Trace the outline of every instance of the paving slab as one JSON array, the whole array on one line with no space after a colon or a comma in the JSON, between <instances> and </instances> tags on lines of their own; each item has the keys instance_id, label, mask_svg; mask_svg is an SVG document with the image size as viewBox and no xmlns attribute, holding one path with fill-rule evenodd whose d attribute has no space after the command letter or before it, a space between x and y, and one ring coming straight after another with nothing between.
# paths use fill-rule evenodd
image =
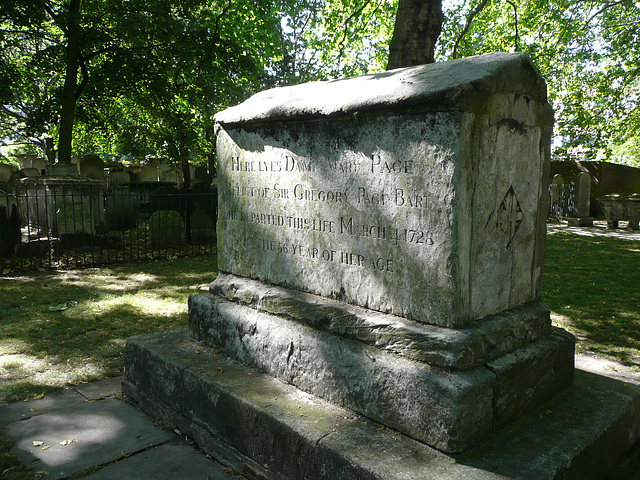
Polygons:
<instances>
[{"instance_id":1,"label":"paving slab","mask_svg":"<svg viewBox=\"0 0 640 480\"><path fill-rule=\"evenodd\" d=\"M57 410L7 425L0 432L1 437L15 440L12 451L22 463L31 465L35 471L47 471L50 479L64 478L85 468L108 463L168 441L174 438L172 432L159 428L141 411L124 402L112 399L104 399Z\"/></svg>"},{"instance_id":2,"label":"paving slab","mask_svg":"<svg viewBox=\"0 0 640 480\"><path fill-rule=\"evenodd\" d=\"M80 384L73 387L73 389L88 400L93 400L101 398L111 395L116 395L122 392L122 376L108 378L100 381Z\"/></svg>"},{"instance_id":3,"label":"paving slab","mask_svg":"<svg viewBox=\"0 0 640 480\"><path fill-rule=\"evenodd\" d=\"M640 387L577 369L574 385L543 406L497 432L487 441L462 454L445 454L370 420L325 402L196 344L188 339L186 331L177 330L130 338L125 351L125 393L137 399L146 409L195 438L204 449L209 438L221 440L238 454L254 460L266 470L261 478L406 480L410 479L457 480L461 478L486 479L601 479L610 473L640 439Z\"/></svg>"},{"instance_id":4,"label":"paving slab","mask_svg":"<svg viewBox=\"0 0 640 480\"><path fill-rule=\"evenodd\" d=\"M142 479L165 480L230 480L243 478L231 472L223 470L204 455L191 446L173 442L140 453L107 466L98 471L83 478L87 480L120 480L125 479L129 480Z\"/></svg>"},{"instance_id":5,"label":"paving slab","mask_svg":"<svg viewBox=\"0 0 640 480\"><path fill-rule=\"evenodd\" d=\"M64 408L76 407L85 403L87 399L72 389L67 389L61 392L49 394L40 399L30 399L13 403L0 405L0 425L8 424L16 421L23 420L39 415Z\"/></svg>"}]
</instances>

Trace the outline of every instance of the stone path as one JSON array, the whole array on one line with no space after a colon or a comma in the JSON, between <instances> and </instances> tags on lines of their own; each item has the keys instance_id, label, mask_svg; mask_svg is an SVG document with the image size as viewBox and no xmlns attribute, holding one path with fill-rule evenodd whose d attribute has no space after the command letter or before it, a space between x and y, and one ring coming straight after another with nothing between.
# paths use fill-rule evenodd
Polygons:
<instances>
[{"instance_id":1,"label":"stone path","mask_svg":"<svg viewBox=\"0 0 640 480\"><path fill-rule=\"evenodd\" d=\"M41 399L4 405L0 405L0 437L14 440L13 453L24 463L31 466L34 472L48 472L42 477L49 479L64 479L75 473L88 472L83 478L92 480L123 479L142 479L167 480L184 479L237 480L245 478L215 462L195 448L175 431L166 430L157 425L143 412L121 399L121 378L113 378L72 388L59 393L47 395Z\"/></svg>"},{"instance_id":2,"label":"stone path","mask_svg":"<svg viewBox=\"0 0 640 480\"><path fill-rule=\"evenodd\" d=\"M593 227L576 227L568 226L567 222L556 222L547 224L547 230L548 234L564 232L582 236L600 236L612 238L616 238L630 240L640 240L640 230L628 230L626 227L626 222L620 222L621 226L626 228L620 228L611 230L607 228L606 221L596 220Z\"/></svg>"}]
</instances>

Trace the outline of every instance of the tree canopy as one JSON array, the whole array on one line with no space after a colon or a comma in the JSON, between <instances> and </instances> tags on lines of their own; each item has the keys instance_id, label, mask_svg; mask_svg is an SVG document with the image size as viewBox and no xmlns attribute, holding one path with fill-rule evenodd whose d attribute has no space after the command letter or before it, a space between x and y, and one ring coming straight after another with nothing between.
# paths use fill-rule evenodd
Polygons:
<instances>
[{"instance_id":1,"label":"tree canopy","mask_svg":"<svg viewBox=\"0 0 640 480\"><path fill-rule=\"evenodd\" d=\"M44 152L47 146L59 148L65 78L70 50L78 53L74 92L73 153L78 154L93 152L117 156L204 161L213 151L213 114L263 88L312 80L377 72L385 70L398 7L398 0L192 0L156 2L142 0L5 0L0 7L0 137L5 142L25 144ZM632 164L640 163L639 52L640 5L628 0L452 0L442 3L443 28L435 48L435 61L495 51L523 51L529 54L548 82L550 100L556 110L555 155L612 160ZM73 40L73 6L78 4L77 39ZM416 4L439 4L439 0L399 0Z\"/></svg>"}]
</instances>

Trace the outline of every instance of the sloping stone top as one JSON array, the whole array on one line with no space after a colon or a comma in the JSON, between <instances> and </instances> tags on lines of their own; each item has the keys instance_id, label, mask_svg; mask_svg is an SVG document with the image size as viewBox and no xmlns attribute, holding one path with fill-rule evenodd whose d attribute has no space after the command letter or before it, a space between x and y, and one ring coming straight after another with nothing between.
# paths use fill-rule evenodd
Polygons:
<instances>
[{"instance_id":1,"label":"sloping stone top","mask_svg":"<svg viewBox=\"0 0 640 480\"><path fill-rule=\"evenodd\" d=\"M492 53L449 61L398 69L375 74L335 80L313 82L292 86L275 88L258 93L242 103L218 113L214 119L221 124L233 124L345 115L359 112L442 103L451 103L451 108L464 109L472 108L473 99L479 96L485 96L504 91L525 93L535 100L546 103L546 83L527 55L523 53Z\"/></svg>"}]
</instances>

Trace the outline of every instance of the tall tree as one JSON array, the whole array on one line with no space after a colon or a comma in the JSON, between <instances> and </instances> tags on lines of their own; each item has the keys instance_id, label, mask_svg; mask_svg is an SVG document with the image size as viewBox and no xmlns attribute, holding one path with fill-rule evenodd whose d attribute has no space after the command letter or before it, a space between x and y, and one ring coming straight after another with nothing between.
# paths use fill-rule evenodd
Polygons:
<instances>
[{"instance_id":1,"label":"tall tree","mask_svg":"<svg viewBox=\"0 0 640 480\"><path fill-rule=\"evenodd\" d=\"M389 58L387 66L387 70L420 64L433 63L436 43L440 35L444 18L442 8L442 0L399 0L393 35L389 45Z\"/></svg>"},{"instance_id":2,"label":"tall tree","mask_svg":"<svg viewBox=\"0 0 640 480\"><path fill-rule=\"evenodd\" d=\"M9 92L3 100L0 121L2 136L45 145L49 136L58 136L59 160L68 160L72 152L81 154L89 150L118 154L129 153L168 157L180 162L195 151L212 152L213 113L258 87L274 71L282 48L278 33L283 8L295 4L296 0L272 0L258 3L248 0L170 0L162 3L145 0L8 0L0 8L0 82L4 71L20 75L7 75Z\"/></svg>"},{"instance_id":3,"label":"tall tree","mask_svg":"<svg viewBox=\"0 0 640 480\"><path fill-rule=\"evenodd\" d=\"M54 21L59 24L67 39L65 69L65 75L61 106L59 137L58 161L70 163L71 159L74 117L77 100L81 92L78 88L77 80L81 57L80 42L80 0L70 0L67 11L59 14L55 13L50 6L44 3L44 8L51 16ZM62 19L66 16L66 22Z\"/></svg>"}]
</instances>

